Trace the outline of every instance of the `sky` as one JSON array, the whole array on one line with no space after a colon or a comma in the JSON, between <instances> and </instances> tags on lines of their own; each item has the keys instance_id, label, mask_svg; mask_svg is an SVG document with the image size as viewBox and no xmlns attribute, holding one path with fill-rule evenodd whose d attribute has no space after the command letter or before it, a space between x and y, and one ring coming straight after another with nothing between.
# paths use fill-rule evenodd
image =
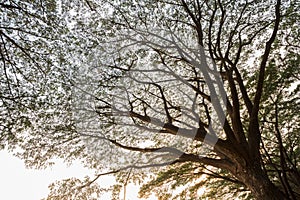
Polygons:
<instances>
[{"instance_id":1,"label":"sky","mask_svg":"<svg viewBox=\"0 0 300 200\"><path fill-rule=\"evenodd\" d=\"M78 163L69 167L67 167L64 163L60 161L52 167L45 170L40 170L26 169L23 161L18 158L13 156L5 151L0 151L0 199L11 200L18 200L22 199L31 200L37 200L46 197L48 193L48 185L54 181L70 177L76 176L83 177L87 174L91 174L90 170L86 169Z\"/></svg>"},{"instance_id":2,"label":"sky","mask_svg":"<svg viewBox=\"0 0 300 200\"><path fill-rule=\"evenodd\" d=\"M51 183L61 179L73 177L82 178L87 175L93 175L93 171L87 169L82 166L79 162L72 165L68 167L66 164L59 160L57 164L45 170L40 170L26 169L23 161L18 158L13 156L6 151L0 151L0 199L7 200L18 200L22 199L27 200L39 200L46 197L48 193L48 185ZM137 186L132 185L127 188L127 199L134 200L138 200L137 196L138 188ZM106 176L101 178L101 184L106 183L107 185L112 184L114 180L113 176ZM106 200L110 199L110 195L106 194L99 200Z\"/></svg>"}]
</instances>

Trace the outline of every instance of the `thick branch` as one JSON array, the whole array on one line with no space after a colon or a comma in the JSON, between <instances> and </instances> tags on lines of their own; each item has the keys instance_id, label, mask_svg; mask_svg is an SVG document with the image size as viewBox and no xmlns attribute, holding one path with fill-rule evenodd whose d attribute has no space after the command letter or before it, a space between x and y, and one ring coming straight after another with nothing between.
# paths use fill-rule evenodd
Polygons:
<instances>
[{"instance_id":1,"label":"thick branch","mask_svg":"<svg viewBox=\"0 0 300 200\"><path fill-rule=\"evenodd\" d=\"M250 119L249 130L249 147L250 153L252 157L257 163L258 165L260 158L259 148L260 140L260 132L259 128L258 115L260 103L260 101L263 91L263 86L265 75L265 70L266 66L269 56L271 50L272 44L275 40L279 25L280 21L280 10L281 0L278 0L276 5L275 12L276 17L275 20L274 28L272 34L270 38L266 44L264 53L262 59L262 61L260 65L258 82L257 84L255 98L254 97L253 107Z\"/></svg>"},{"instance_id":2,"label":"thick branch","mask_svg":"<svg viewBox=\"0 0 300 200\"><path fill-rule=\"evenodd\" d=\"M0 3L0 7L8 9L16 9L20 10L21 8L10 4Z\"/></svg>"}]
</instances>

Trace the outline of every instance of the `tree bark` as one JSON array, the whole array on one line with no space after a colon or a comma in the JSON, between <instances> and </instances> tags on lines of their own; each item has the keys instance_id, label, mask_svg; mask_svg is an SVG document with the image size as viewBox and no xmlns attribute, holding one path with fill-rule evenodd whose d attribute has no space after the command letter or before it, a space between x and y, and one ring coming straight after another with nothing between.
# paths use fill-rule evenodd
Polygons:
<instances>
[{"instance_id":1,"label":"tree bark","mask_svg":"<svg viewBox=\"0 0 300 200\"><path fill-rule=\"evenodd\" d=\"M243 170L243 172L238 174L237 175L237 176L248 188L252 193L254 197L258 200L286 200L290 198L286 197L282 191L272 183L265 173L260 169L256 169L252 168L252 169Z\"/></svg>"}]
</instances>

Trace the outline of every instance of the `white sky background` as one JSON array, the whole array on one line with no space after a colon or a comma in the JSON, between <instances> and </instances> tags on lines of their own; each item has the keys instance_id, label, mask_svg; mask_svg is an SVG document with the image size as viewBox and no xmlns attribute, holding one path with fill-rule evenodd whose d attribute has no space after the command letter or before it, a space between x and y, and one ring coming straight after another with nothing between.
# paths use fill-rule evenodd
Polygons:
<instances>
[{"instance_id":1,"label":"white sky background","mask_svg":"<svg viewBox=\"0 0 300 200\"><path fill-rule=\"evenodd\" d=\"M61 161L60 161L55 165L45 170L40 170L26 169L22 160L18 158L13 156L6 151L0 151L0 199L7 200L39 200L46 197L48 193L48 185L57 180L73 177L82 178L87 175L93 175L93 171L87 169L82 166L79 162L74 164L69 167ZM127 188L126 200L138 200L137 196L138 192L138 186L129 185ZM102 186L105 182L108 185L114 183L114 176L105 176L100 179ZM110 200L110 195L108 194L103 196L100 200ZM149 199L155 199L154 197Z\"/></svg>"},{"instance_id":2,"label":"white sky background","mask_svg":"<svg viewBox=\"0 0 300 200\"><path fill-rule=\"evenodd\" d=\"M26 169L22 160L18 158L13 156L5 151L1 151L0 154L0 194L0 199L13 200L18 200L22 199L31 200L38 200L47 196L48 192L48 186L49 184L58 180L75 176L78 177L83 177L92 172L86 169L85 169L78 163L68 168L64 163L60 162L52 167L45 170L40 170Z\"/></svg>"}]
</instances>

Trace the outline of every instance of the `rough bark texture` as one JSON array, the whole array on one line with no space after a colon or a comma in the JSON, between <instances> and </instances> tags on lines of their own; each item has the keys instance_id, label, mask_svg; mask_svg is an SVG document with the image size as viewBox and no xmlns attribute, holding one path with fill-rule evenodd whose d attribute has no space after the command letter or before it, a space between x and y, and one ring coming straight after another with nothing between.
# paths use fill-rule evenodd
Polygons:
<instances>
[{"instance_id":1,"label":"rough bark texture","mask_svg":"<svg viewBox=\"0 0 300 200\"><path fill-rule=\"evenodd\" d=\"M261 170L248 169L240 178L244 183L251 191L254 196L259 200L280 200L289 199L284 196L284 195L269 179Z\"/></svg>"}]
</instances>

